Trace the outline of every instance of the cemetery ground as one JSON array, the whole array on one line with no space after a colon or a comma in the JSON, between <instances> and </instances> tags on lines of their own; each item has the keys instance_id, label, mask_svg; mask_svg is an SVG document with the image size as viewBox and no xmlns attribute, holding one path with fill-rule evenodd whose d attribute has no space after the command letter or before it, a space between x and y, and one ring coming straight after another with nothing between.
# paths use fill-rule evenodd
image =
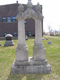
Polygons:
<instances>
[{"instance_id":1,"label":"cemetery ground","mask_svg":"<svg viewBox=\"0 0 60 80\"><path fill-rule=\"evenodd\" d=\"M18 41L19 40L13 40L14 44L14 46L4 47L5 40L0 40L0 44L3 46L0 46L0 80L39 80L41 79L39 79L40 75L41 74L25 74L21 75L23 74L18 74L12 75L10 74L12 65L14 60L16 59L16 49ZM60 80L60 36L55 36L49 37L51 36L44 36L44 38L47 38L48 37L48 40L44 39L46 40L42 40L44 47L45 45L46 51L46 58L51 66L51 74L43 75L42 74L42 79L41 80ZM29 38L26 42L27 46L28 44L28 49L29 57L33 56L32 52L33 53L34 38ZM48 41L51 41L52 44L47 44Z\"/></svg>"}]
</instances>

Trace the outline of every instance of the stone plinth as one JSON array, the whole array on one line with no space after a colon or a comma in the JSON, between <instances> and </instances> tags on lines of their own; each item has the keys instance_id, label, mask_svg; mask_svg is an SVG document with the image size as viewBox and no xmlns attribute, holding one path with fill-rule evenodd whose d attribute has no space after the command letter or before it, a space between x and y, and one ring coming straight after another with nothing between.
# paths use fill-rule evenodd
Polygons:
<instances>
[{"instance_id":1,"label":"stone plinth","mask_svg":"<svg viewBox=\"0 0 60 80\"><path fill-rule=\"evenodd\" d=\"M45 60L46 59L45 56L45 49L43 45L44 44L39 44L41 45L34 45L33 50L33 56L34 60L38 60L36 61L41 60Z\"/></svg>"},{"instance_id":2,"label":"stone plinth","mask_svg":"<svg viewBox=\"0 0 60 80\"><path fill-rule=\"evenodd\" d=\"M16 56L15 65L23 65L28 64L28 49L27 45L21 45L19 43L16 49Z\"/></svg>"},{"instance_id":3,"label":"stone plinth","mask_svg":"<svg viewBox=\"0 0 60 80\"><path fill-rule=\"evenodd\" d=\"M37 73L44 74L49 74L51 70L51 67L47 60L45 62L43 61L38 61L41 63L35 64L35 61L30 57L28 62L28 66L27 64L23 65L17 65L16 67L15 62L14 60L14 62L11 69L11 74L39 74Z\"/></svg>"},{"instance_id":4,"label":"stone plinth","mask_svg":"<svg viewBox=\"0 0 60 80\"><path fill-rule=\"evenodd\" d=\"M12 38L13 36L11 34L7 34L5 37L6 40L4 46L13 46L14 44Z\"/></svg>"}]
</instances>

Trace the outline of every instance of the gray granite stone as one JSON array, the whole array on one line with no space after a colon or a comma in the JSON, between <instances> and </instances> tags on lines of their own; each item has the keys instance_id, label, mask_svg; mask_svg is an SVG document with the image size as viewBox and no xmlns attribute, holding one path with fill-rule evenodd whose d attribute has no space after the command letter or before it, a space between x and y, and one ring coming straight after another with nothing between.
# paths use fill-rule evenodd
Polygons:
<instances>
[{"instance_id":1,"label":"gray granite stone","mask_svg":"<svg viewBox=\"0 0 60 80\"><path fill-rule=\"evenodd\" d=\"M16 64L20 62L21 60L21 62L26 61L28 61L28 49L27 45L23 45L19 44L18 45L16 49Z\"/></svg>"},{"instance_id":2,"label":"gray granite stone","mask_svg":"<svg viewBox=\"0 0 60 80\"><path fill-rule=\"evenodd\" d=\"M48 63L43 65L43 64L36 65L35 63L35 65L33 64L31 65L29 60L28 64L29 62L29 65L22 65L18 66L20 65L16 66L15 64L15 60L14 62L11 69L11 74L39 74L37 73L44 74L50 74L51 68L50 64ZM31 59L31 58L30 57L30 59Z\"/></svg>"},{"instance_id":3,"label":"gray granite stone","mask_svg":"<svg viewBox=\"0 0 60 80\"><path fill-rule=\"evenodd\" d=\"M51 41L48 41L47 44L51 44Z\"/></svg>"},{"instance_id":4,"label":"gray granite stone","mask_svg":"<svg viewBox=\"0 0 60 80\"><path fill-rule=\"evenodd\" d=\"M38 3L36 7L36 11L33 10L32 7L33 6L31 2L31 0L28 0L27 7L27 8L24 12L24 8L23 5L19 5L18 9L19 11L18 16L17 14L16 18L18 21L18 45L16 49L16 59L13 63L12 67L11 68L11 74L36 74L34 73L39 74L37 73L44 74L49 74L51 71L51 67L47 60L46 59L45 54L46 56L45 49L45 48L43 44L42 43L42 23L43 17L41 13L40 14L41 7L42 6ZM32 58L28 57L28 48L26 44L25 43L25 31L24 20L28 18L33 18L35 21L35 40L33 50L33 57Z\"/></svg>"},{"instance_id":5,"label":"gray granite stone","mask_svg":"<svg viewBox=\"0 0 60 80\"><path fill-rule=\"evenodd\" d=\"M42 44L40 45L34 45L33 50L33 56L34 60L44 60L45 58L45 49L43 45Z\"/></svg>"}]
</instances>

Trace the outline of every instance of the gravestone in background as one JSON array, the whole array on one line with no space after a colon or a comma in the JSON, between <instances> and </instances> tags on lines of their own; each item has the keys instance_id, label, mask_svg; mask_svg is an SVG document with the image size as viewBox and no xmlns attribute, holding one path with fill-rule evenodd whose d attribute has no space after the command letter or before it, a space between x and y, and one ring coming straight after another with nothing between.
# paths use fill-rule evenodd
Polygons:
<instances>
[{"instance_id":1,"label":"gravestone in background","mask_svg":"<svg viewBox=\"0 0 60 80\"><path fill-rule=\"evenodd\" d=\"M45 49L45 48L43 44L42 43L42 21L43 17L41 13L40 14L41 6L39 3L36 5L36 11L33 10L32 7L33 6L31 2L31 0L28 0L27 6L27 10L25 12L24 9L23 5L20 4L18 8L19 12L17 16L16 17L17 21L18 19L18 45L16 49L16 59L13 64L11 70L11 74L33 74L31 73L36 74L36 73L45 74L49 74L51 71L51 67L47 60L46 59L45 54L46 56ZM28 48L25 42L25 29L24 20L28 18L33 18L35 21L35 40L33 48L33 57L28 57Z\"/></svg>"},{"instance_id":2,"label":"gravestone in background","mask_svg":"<svg viewBox=\"0 0 60 80\"><path fill-rule=\"evenodd\" d=\"M14 46L13 39L12 41L13 36L11 34L7 34L5 37L6 40L4 46Z\"/></svg>"},{"instance_id":3,"label":"gravestone in background","mask_svg":"<svg viewBox=\"0 0 60 80\"><path fill-rule=\"evenodd\" d=\"M51 44L51 41L48 41L47 44Z\"/></svg>"},{"instance_id":4,"label":"gravestone in background","mask_svg":"<svg viewBox=\"0 0 60 80\"><path fill-rule=\"evenodd\" d=\"M48 38L45 39L48 40Z\"/></svg>"},{"instance_id":5,"label":"gravestone in background","mask_svg":"<svg viewBox=\"0 0 60 80\"><path fill-rule=\"evenodd\" d=\"M1 47L1 43L0 45Z\"/></svg>"},{"instance_id":6,"label":"gravestone in background","mask_svg":"<svg viewBox=\"0 0 60 80\"><path fill-rule=\"evenodd\" d=\"M28 40L28 36L26 34L25 39Z\"/></svg>"}]
</instances>

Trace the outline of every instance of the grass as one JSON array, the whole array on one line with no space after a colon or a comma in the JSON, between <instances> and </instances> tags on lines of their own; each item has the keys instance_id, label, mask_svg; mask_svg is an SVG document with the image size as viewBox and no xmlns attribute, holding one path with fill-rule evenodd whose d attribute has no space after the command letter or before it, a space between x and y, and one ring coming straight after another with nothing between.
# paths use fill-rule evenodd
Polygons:
<instances>
[{"instance_id":1,"label":"grass","mask_svg":"<svg viewBox=\"0 0 60 80\"><path fill-rule=\"evenodd\" d=\"M46 40L46 39L42 41L44 46L45 46L46 50L46 57L51 66L51 74L47 75L33 74L34 75L30 74L26 75L27 74L21 75L22 74L12 75L10 74L11 68L13 62L16 58L16 49L18 42L18 40L13 40L14 44L14 46L6 47L4 47L5 40L4 42L4 40L0 40L0 44L3 46L0 46L0 80L40 80L40 78L42 75L42 79L41 80L60 80L60 36L51 36L53 37L49 36L44 36L44 38L48 38L47 37L50 39ZM26 44L28 45L28 52L30 57L33 56L33 52L34 38L29 39L27 42L26 40ZM51 44L47 44L48 41L51 41L53 43Z\"/></svg>"}]
</instances>

